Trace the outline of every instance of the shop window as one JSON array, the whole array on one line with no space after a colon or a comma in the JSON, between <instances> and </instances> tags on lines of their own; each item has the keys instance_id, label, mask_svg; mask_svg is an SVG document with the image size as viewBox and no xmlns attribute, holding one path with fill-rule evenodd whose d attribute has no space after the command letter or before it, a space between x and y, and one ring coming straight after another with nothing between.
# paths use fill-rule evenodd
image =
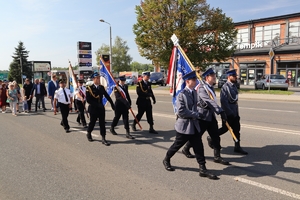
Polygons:
<instances>
[{"instance_id":1,"label":"shop window","mask_svg":"<svg viewBox=\"0 0 300 200\"><path fill-rule=\"evenodd\" d=\"M299 36L300 38L300 22L291 22L289 25L289 42L292 43L297 43L297 45L300 41Z\"/></svg>"},{"instance_id":2,"label":"shop window","mask_svg":"<svg viewBox=\"0 0 300 200\"><path fill-rule=\"evenodd\" d=\"M244 29L239 29L237 35L237 43L240 44L245 44L249 43L249 33L248 28Z\"/></svg>"}]
</instances>

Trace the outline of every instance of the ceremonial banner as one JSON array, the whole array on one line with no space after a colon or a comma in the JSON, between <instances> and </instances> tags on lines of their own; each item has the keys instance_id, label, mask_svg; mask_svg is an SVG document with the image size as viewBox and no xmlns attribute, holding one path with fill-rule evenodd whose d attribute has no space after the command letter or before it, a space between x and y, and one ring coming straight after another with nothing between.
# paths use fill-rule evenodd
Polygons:
<instances>
[{"instance_id":1,"label":"ceremonial banner","mask_svg":"<svg viewBox=\"0 0 300 200\"><path fill-rule=\"evenodd\" d=\"M104 63L102 59L100 59L100 69L101 67L99 74L100 72L100 76L104 78L106 83L102 86L106 87L106 90L109 96L111 96L113 92L113 90L116 85L114 79L111 74L108 70ZM107 101L107 100L104 96L103 101L103 105L106 105Z\"/></svg>"}]
</instances>

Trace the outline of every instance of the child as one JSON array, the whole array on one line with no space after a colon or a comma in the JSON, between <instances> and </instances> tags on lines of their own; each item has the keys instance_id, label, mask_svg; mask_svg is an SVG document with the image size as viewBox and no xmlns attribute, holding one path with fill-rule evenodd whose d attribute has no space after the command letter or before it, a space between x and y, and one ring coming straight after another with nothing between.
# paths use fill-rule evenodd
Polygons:
<instances>
[{"instance_id":1,"label":"child","mask_svg":"<svg viewBox=\"0 0 300 200\"><path fill-rule=\"evenodd\" d=\"M28 107L27 100L28 102L27 96L23 96L22 98L23 102L23 111L24 113L28 113Z\"/></svg>"}]
</instances>

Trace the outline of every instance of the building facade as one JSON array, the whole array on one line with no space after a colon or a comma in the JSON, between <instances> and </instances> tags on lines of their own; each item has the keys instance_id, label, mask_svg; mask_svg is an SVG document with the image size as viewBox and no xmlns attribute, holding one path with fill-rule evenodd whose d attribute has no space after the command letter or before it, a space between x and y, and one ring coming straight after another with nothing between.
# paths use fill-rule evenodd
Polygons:
<instances>
[{"instance_id":1,"label":"building facade","mask_svg":"<svg viewBox=\"0 0 300 200\"><path fill-rule=\"evenodd\" d=\"M254 81L258 79L265 74L281 74L288 79L290 87L300 87L300 13L296 13L292 14L259 19L235 23L235 27L237 28L238 32L236 40L237 49L230 59L223 63L213 63L212 67L214 67L218 77L230 69L236 69L243 85L254 85Z\"/></svg>"}]
</instances>

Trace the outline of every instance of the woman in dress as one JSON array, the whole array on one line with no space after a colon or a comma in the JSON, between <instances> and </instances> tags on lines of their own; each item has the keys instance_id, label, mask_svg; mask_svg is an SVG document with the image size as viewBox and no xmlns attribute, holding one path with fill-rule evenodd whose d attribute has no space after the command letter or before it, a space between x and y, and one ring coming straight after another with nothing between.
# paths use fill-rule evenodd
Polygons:
<instances>
[{"instance_id":1,"label":"woman in dress","mask_svg":"<svg viewBox=\"0 0 300 200\"><path fill-rule=\"evenodd\" d=\"M2 113L5 113L6 111L6 106L7 102L6 104L7 97L6 90L7 92L6 87L6 85L4 81L2 84L2 87L0 89L0 106L2 110Z\"/></svg>"}]
</instances>

